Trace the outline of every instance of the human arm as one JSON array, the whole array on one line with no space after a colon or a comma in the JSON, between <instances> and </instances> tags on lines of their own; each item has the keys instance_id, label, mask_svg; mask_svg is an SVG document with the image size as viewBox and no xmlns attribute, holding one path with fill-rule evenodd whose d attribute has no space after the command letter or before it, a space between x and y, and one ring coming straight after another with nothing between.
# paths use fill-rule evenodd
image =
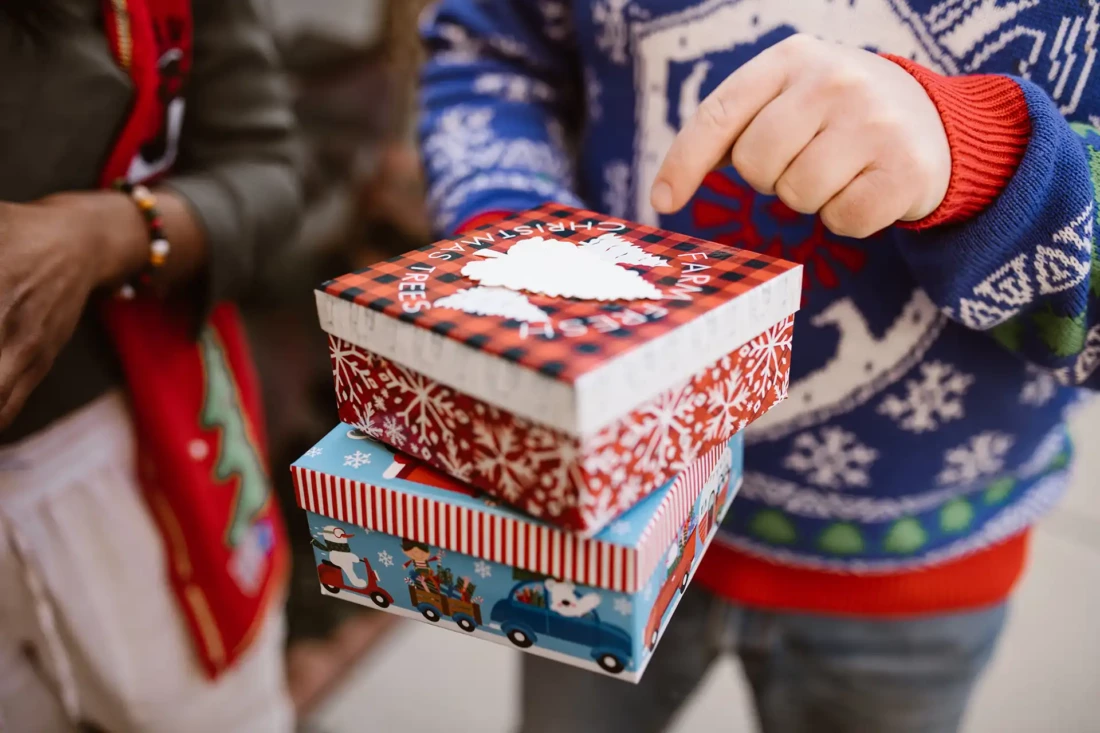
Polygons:
<instances>
[{"instance_id":1,"label":"human arm","mask_svg":"<svg viewBox=\"0 0 1100 733\"><path fill-rule=\"evenodd\" d=\"M682 207L712 166L730 161L747 182L762 193L775 194L796 211L818 215L834 233L864 238L895 224L900 231L893 237L917 282L949 317L974 330L989 331L1012 351L1053 372L1065 383L1098 385L1100 353L1100 273L1095 274L1093 232L1100 137L1091 127L1068 123L1042 89L1028 81L1002 75L938 76L912 63L798 36L772 47L736 71L699 107L671 148L653 189L653 206L663 212Z\"/></svg>"},{"instance_id":2,"label":"human arm","mask_svg":"<svg viewBox=\"0 0 1100 733\"><path fill-rule=\"evenodd\" d=\"M430 54L422 75L420 137L428 181L429 203L437 230L448 234L475 217L488 212L524 210L552 200L577 205L568 135L577 124L580 108L578 57L567 23L568 5L561 3L534 3L521 0L490 0L474 3L444 0L426 16L422 32ZM552 24L545 15L549 6L560 12Z\"/></svg>"},{"instance_id":3,"label":"human arm","mask_svg":"<svg viewBox=\"0 0 1100 733\"><path fill-rule=\"evenodd\" d=\"M193 303L198 320L212 303L234 296L247 280L259 247L272 246L293 233L300 204L289 101L268 39L248 2L223 3L195 0L195 62L187 93L187 110L175 173L156 189L163 228L173 250L157 278L158 290ZM113 190L61 192L26 204L0 203L0 383L0 427L10 423L72 333L93 293L110 291L138 274L149 258L149 232L133 201Z\"/></svg>"}]
</instances>

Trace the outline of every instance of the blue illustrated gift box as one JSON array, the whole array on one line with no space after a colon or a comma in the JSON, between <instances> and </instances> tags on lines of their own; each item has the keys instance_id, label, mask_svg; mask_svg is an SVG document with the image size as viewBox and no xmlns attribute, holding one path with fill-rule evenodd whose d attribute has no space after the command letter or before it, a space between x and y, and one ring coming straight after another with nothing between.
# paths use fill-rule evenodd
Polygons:
<instances>
[{"instance_id":1,"label":"blue illustrated gift box","mask_svg":"<svg viewBox=\"0 0 1100 733\"><path fill-rule=\"evenodd\" d=\"M299 504L307 513L322 592L373 608L445 627L636 683L742 481L743 442L740 435L698 457L677 476L608 525L596 536L586 539L512 510L418 461L396 453L346 425L338 426L291 467Z\"/></svg>"}]
</instances>

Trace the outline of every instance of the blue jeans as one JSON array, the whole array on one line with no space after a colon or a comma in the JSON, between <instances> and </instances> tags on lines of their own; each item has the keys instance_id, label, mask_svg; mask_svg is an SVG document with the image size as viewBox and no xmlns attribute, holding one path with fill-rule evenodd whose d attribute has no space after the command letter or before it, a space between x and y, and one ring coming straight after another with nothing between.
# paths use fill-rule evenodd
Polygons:
<instances>
[{"instance_id":1,"label":"blue jeans","mask_svg":"<svg viewBox=\"0 0 1100 733\"><path fill-rule=\"evenodd\" d=\"M685 596L659 645L641 683L636 686L537 657L524 655L521 733L604 733L608 732L655 733L663 731L720 654L738 654L751 687L762 733L945 733L957 731L974 684L990 658L1006 617L1005 605L975 612L898 620L873 620L752 610L732 605L693 587Z\"/></svg>"}]
</instances>

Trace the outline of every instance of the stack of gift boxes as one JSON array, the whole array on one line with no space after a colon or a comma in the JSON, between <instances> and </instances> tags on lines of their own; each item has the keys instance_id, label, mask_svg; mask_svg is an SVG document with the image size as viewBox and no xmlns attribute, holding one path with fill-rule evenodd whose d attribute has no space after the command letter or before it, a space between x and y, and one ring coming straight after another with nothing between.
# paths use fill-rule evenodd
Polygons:
<instances>
[{"instance_id":1,"label":"stack of gift boxes","mask_svg":"<svg viewBox=\"0 0 1100 733\"><path fill-rule=\"evenodd\" d=\"M328 335L341 424L292 466L299 503L307 512L323 592L636 682L740 484L743 448L741 431L786 397L794 318L801 296L801 267L784 261L576 209L549 204L328 282L316 293L321 324Z\"/></svg>"}]
</instances>

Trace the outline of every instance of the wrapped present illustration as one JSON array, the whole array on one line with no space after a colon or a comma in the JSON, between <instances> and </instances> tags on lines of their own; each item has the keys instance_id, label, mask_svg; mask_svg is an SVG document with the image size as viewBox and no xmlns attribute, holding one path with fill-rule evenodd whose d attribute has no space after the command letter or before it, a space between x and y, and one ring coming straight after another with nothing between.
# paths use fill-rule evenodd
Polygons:
<instances>
[{"instance_id":1,"label":"wrapped present illustration","mask_svg":"<svg viewBox=\"0 0 1100 733\"><path fill-rule=\"evenodd\" d=\"M340 419L361 432L539 519L588 537L776 405L787 394L793 320L801 298L801 267L784 261L576 209L547 205L453 240L441 242L328 282L316 293L320 322L328 333Z\"/></svg>"},{"instance_id":2,"label":"wrapped present illustration","mask_svg":"<svg viewBox=\"0 0 1100 733\"><path fill-rule=\"evenodd\" d=\"M686 468L589 539L517 511L482 493L454 489L454 482L416 459L397 453L351 426L341 424L292 466L298 504L307 512L322 593L623 679L637 682L741 482L743 443L740 433L698 456Z\"/></svg>"}]
</instances>

